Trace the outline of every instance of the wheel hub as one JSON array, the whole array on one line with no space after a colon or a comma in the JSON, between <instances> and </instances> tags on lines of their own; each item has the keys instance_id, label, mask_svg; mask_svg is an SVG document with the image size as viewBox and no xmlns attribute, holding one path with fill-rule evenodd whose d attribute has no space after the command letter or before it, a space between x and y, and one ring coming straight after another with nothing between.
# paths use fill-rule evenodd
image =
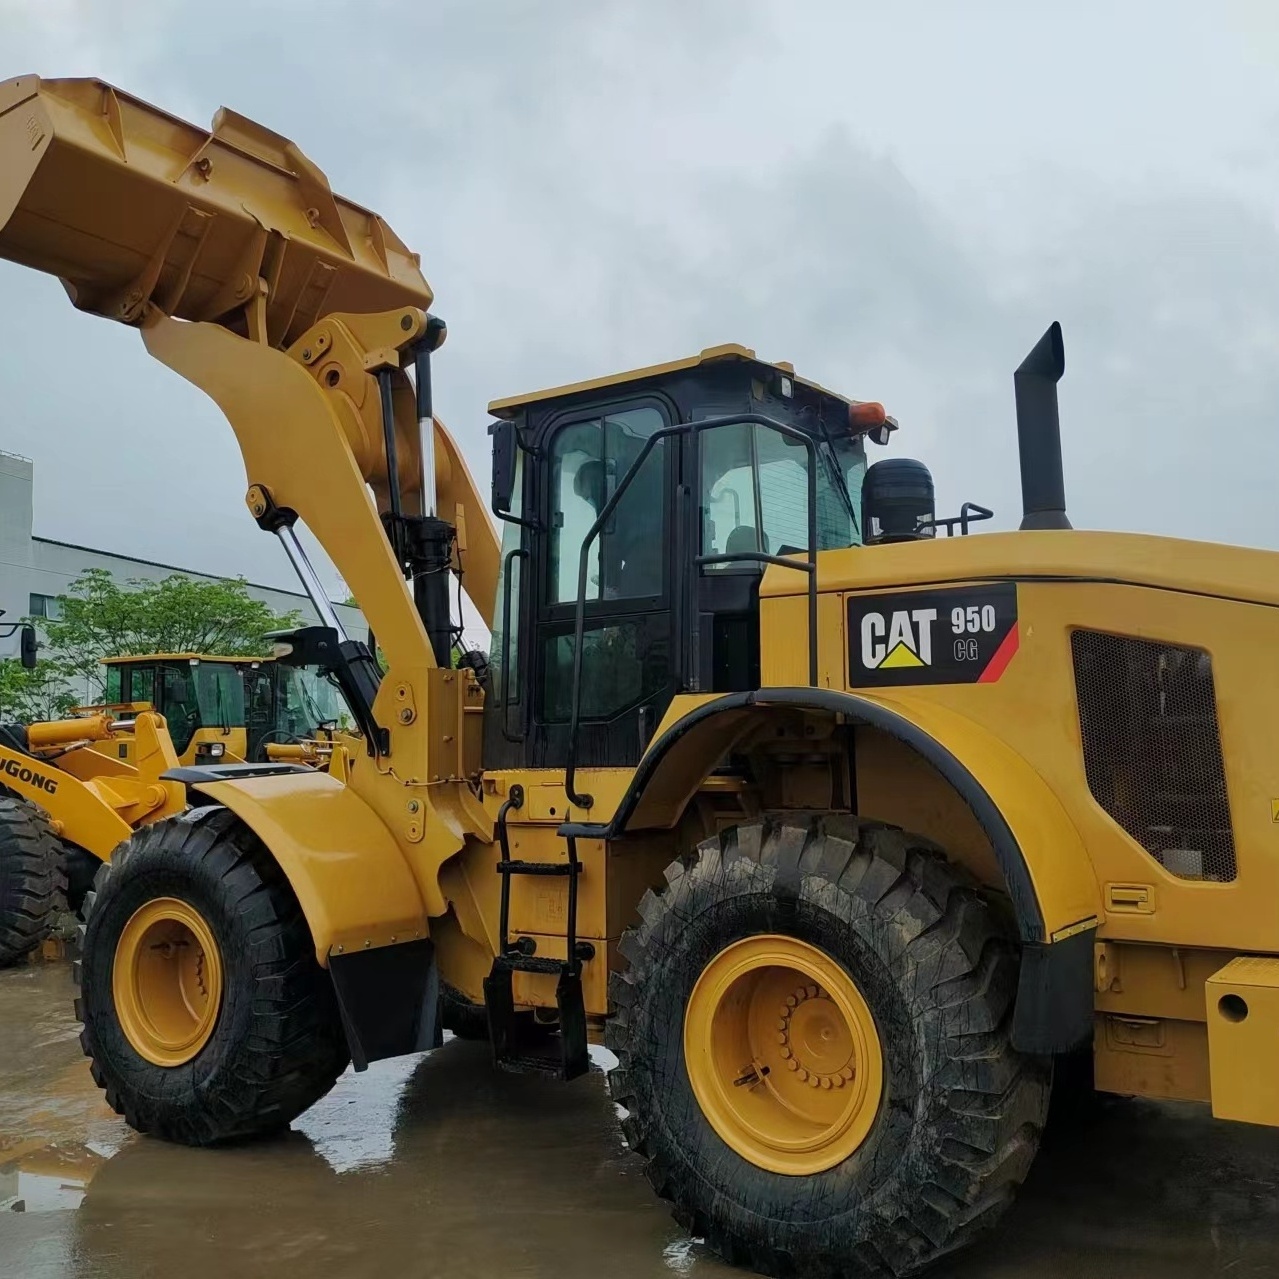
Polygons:
<instances>
[{"instance_id":1,"label":"wheel hub","mask_svg":"<svg viewBox=\"0 0 1279 1279\"><path fill-rule=\"evenodd\" d=\"M706 966L689 998L685 1019L685 1063L698 1104L718 1135L740 1156L769 1171L807 1176L840 1163L861 1145L873 1125L883 1093L883 1055L872 1015L858 987L845 970L825 952L793 937L768 935L744 939L727 947Z\"/></svg>"},{"instance_id":2,"label":"wheel hub","mask_svg":"<svg viewBox=\"0 0 1279 1279\"><path fill-rule=\"evenodd\" d=\"M796 1072L798 1080L814 1088L843 1088L855 1076L853 1039L829 994L817 985L801 986L783 1002L779 1010L778 1033L779 1054L789 1070Z\"/></svg>"},{"instance_id":3,"label":"wheel hub","mask_svg":"<svg viewBox=\"0 0 1279 1279\"><path fill-rule=\"evenodd\" d=\"M117 943L112 972L112 989L116 1015L131 1046L142 1058L158 1066L175 1067L190 1061L203 1049L214 1029L221 1009L223 981L221 956L211 928L197 909L179 898L156 898L139 907L127 922Z\"/></svg>"}]
</instances>

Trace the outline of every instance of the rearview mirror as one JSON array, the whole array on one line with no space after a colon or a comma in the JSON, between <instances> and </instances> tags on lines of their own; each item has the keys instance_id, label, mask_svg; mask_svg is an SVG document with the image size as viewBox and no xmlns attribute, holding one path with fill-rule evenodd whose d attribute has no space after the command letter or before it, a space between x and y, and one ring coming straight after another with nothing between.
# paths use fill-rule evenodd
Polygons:
<instances>
[{"instance_id":1,"label":"rearview mirror","mask_svg":"<svg viewBox=\"0 0 1279 1279\"><path fill-rule=\"evenodd\" d=\"M509 512L513 503L516 474L518 441L515 424L509 421L497 421L490 424L489 432L493 439L491 505L495 513Z\"/></svg>"},{"instance_id":2,"label":"rearview mirror","mask_svg":"<svg viewBox=\"0 0 1279 1279\"><path fill-rule=\"evenodd\" d=\"M20 658L22 667L29 670L35 668L37 664L37 634L34 626L30 624L24 624L20 629Z\"/></svg>"},{"instance_id":3,"label":"rearview mirror","mask_svg":"<svg viewBox=\"0 0 1279 1279\"><path fill-rule=\"evenodd\" d=\"M340 643L338 634L334 629L322 626L306 626L299 629L268 632L266 637L272 644L272 658L281 665L302 668L310 667L326 670L333 669L340 660Z\"/></svg>"}]
</instances>

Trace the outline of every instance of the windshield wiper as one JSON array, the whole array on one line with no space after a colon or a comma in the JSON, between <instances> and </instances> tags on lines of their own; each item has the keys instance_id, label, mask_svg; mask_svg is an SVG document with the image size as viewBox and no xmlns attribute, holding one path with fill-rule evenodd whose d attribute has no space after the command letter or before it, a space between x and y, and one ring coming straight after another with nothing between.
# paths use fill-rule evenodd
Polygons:
<instances>
[{"instance_id":1,"label":"windshield wiper","mask_svg":"<svg viewBox=\"0 0 1279 1279\"><path fill-rule=\"evenodd\" d=\"M820 412L817 417L817 423L827 450L821 454L825 462L831 479L840 495L852 522L854 532L860 538L860 524L845 482L841 474L837 453L823 416Z\"/></svg>"}]
</instances>

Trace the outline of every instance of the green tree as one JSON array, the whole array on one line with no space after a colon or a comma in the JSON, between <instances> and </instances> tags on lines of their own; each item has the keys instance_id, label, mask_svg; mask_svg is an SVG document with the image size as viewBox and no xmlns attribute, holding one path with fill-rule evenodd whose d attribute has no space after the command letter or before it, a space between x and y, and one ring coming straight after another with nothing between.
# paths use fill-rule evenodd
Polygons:
<instances>
[{"instance_id":1,"label":"green tree","mask_svg":"<svg viewBox=\"0 0 1279 1279\"><path fill-rule=\"evenodd\" d=\"M158 581L135 578L121 584L102 568L84 571L58 599L60 617L37 620L55 665L68 677L82 678L105 696L105 672L99 663L103 656L195 652L232 656L260 656L269 652L268 631L298 626L300 613L276 614L268 605L250 596L244 579L200 580L175 574Z\"/></svg>"},{"instance_id":2,"label":"green tree","mask_svg":"<svg viewBox=\"0 0 1279 1279\"><path fill-rule=\"evenodd\" d=\"M34 721L62 718L78 700L68 686L66 675L59 662L41 660L33 670L26 670L17 659L2 659L0 663L0 722L28 724Z\"/></svg>"}]
</instances>

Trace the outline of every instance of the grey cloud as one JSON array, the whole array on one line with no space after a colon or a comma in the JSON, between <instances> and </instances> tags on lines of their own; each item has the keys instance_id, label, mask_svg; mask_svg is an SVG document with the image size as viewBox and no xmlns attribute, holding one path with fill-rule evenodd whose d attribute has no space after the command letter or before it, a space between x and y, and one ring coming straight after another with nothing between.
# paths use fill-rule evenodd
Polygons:
<instances>
[{"instance_id":1,"label":"grey cloud","mask_svg":"<svg viewBox=\"0 0 1279 1279\"><path fill-rule=\"evenodd\" d=\"M12 71L94 73L201 123L223 102L296 139L344 193L379 210L419 252L451 332L436 373L440 406L482 476L487 470L484 404L493 397L685 354L716 341L740 341L852 396L883 399L904 423L895 451L923 456L936 471L942 506L985 500L1012 526L1019 510L1010 372L1051 318L1066 325L1068 373L1062 387L1068 495L1076 522L1279 546L1270 485L1279 468L1275 428L1279 256L1261 160L1233 185L1160 165L1124 181L1080 80L1077 127L1107 161L1093 172L1011 149L1019 102L998 113L1000 86L930 53L935 84L913 79L887 114L880 108L895 68L814 50L812 75L768 6L673 4L538 5L226 4L213 24L180 7L138 0L127 40L105 7L0 3ZM202 396L147 360L136 335L71 312L55 283L0 268L0 375L7 395L0 445L36 456L38 532L285 582L288 569L242 513L243 474L229 430ZM1003 131L998 154L949 118L976 100ZM1222 144L1226 166L1247 167L1255 121ZM865 11L832 6L829 26L843 40ZM975 59L997 19L979 6L973 32ZM147 491L146 517L118 511L119 497ZM804 27L816 33L822 6L804 5ZM1143 40L1137 22L1114 39Z\"/></svg>"}]
</instances>

